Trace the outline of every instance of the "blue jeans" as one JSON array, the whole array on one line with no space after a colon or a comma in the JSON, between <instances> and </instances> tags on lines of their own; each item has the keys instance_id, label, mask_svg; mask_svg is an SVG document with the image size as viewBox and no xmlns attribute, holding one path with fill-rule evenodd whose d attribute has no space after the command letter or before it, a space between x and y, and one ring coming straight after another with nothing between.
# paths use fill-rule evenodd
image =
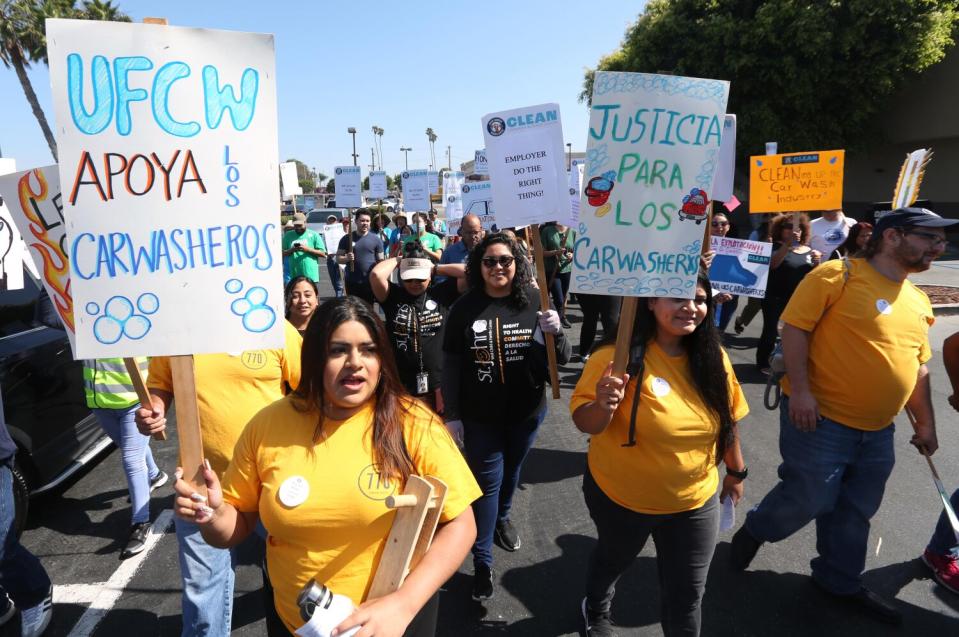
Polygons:
<instances>
[{"instance_id":1,"label":"blue jeans","mask_svg":"<svg viewBox=\"0 0 959 637\"><path fill-rule=\"evenodd\" d=\"M780 409L780 450L783 460L778 470L780 481L747 516L744 526L756 540L776 542L791 535L814 519L817 527L817 556L811 563L813 578L825 589L837 594L850 594L859 591L865 562L871 517L877 512L883 497L885 485L894 465L894 424L877 431L861 431L821 417L814 432L800 432L790 421L788 413L789 398L783 395Z\"/></svg>"},{"instance_id":2,"label":"blue jeans","mask_svg":"<svg viewBox=\"0 0 959 637\"><path fill-rule=\"evenodd\" d=\"M327 267L330 280L336 296L338 298L345 296L344 285L342 279L340 269L334 258L327 256Z\"/></svg>"},{"instance_id":3,"label":"blue jeans","mask_svg":"<svg viewBox=\"0 0 959 637\"><path fill-rule=\"evenodd\" d=\"M134 420L135 412L139 404L127 409L113 409L97 408L92 410L102 428L121 451L121 457L131 499L132 524L147 522L150 517L150 481L158 476L160 471L155 463L149 444L150 438L139 433Z\"/></svg>"},{"instance_id":4,"label":"blue jeans","mask_svg":"<svg viewBox=\"0 0 959 637\"><path fill-rule=\"evenodd\" d=\"M482 492L482 496L472 504L477 530L477 537L472 549L474 564L492 565L492 545L496 523L508 520L514 495L524 460L533 443L539 426L545 417L547 409L543 408L519 423L481 424L464 420L464 452L470 468Z\"/></svg>"},{"instance_id":5,"label":"blue jeans","mask_svg":"<svg viewBox=\"0 0 959 637\"><path fill-rule=\"evenodd\" d=\"M957 538L944 511L940 515L937 525L927 547L928 550L939 555L945 555L950 554L955 555L959 554L959 546L957 546ZM959 509L959 489L952 494L950 499L953 509Z\"/></svg>"},{"instance_id":6,"label":"blue jeans","mask_svg":"<svg viewBox=\"0 0 959 637\"><path fill-rule=\"evenodd\" d=\"M0 464L0 593L6 592L19 609L26 609L42 602L51 589L51 582L47 573L37 558L20 544L13 530L15 516L13 496L13 479L10 467Z\"/></svg>"},{"instance_id":7,"label":"blue jeans","mask_svg":"<svg viewBox=\"0 0 959 637\"><path fill-rule=\"evenodd\" d=\"M739 302L739 295L733 295L731 300L716 306L715 313L715 324L721 333L724 333L733 317Z\"/></svg>"}]
</instances>

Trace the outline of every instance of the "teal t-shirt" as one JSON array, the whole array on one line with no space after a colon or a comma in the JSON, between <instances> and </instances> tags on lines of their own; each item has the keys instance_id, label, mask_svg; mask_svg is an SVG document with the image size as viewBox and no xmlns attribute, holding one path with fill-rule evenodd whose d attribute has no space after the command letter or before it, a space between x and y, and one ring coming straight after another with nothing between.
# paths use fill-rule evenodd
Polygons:
<instances>
[{"instance_id":1,"label":"teal t-shirt","mask_svg":"<svg viewBox=\"0 0 959 637\"><path fill-rule=\"evenodd\" d=\"M319 257L302 251L295 251L288 256L290 277L304 276L315 282L319 282ZM320 234L310 229L306 229L301 235L294 230L289 231L284 234L282 241L282 250L288 250L295 242L299 242L306 247L326 252L325 242Z\"/></svg>"},{"instance_id":2,"label":"teal t-shirt","mask_svg":"<svg viewBox=\"0 0 959 637\"><path fill-rule=\"evenodd\" d=\"M575 232L570 228L566 229L565 238L554 223L546 226L541 227L540 234L544 251L552 251L560 249L562 247L569 248L573 248L575 244ZM559 265L559 272L564 273L571 272L572 259L568 259L561 255L556 255L551 257L547 257L544 264L547 274L551 274Z\"/></svg>"},{"instance_id":3,"label":"teal t-shirt","mask_svg":"<svg viewBox=\"0 0 959 637\"><path fill-rule=\"evenodd\" d=\"M426 232L423 236L419 238L422 246L432 251L441 251L443 248L443 244L439 237L432 233ZM403 244L409 243L417 238L415 235L410 235L403 238Z\"/></svg>"}]
</instances>

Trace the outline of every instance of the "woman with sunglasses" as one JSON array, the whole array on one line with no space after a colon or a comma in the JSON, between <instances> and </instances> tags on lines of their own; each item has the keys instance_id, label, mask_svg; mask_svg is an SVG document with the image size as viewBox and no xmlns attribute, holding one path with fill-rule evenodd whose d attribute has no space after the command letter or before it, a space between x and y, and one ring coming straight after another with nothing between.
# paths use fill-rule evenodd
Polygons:
<instances>
[{"instance_id":1,"label":"woman with sunglasses","mask_svg":"<svg viewBox=\"0 0 959 637\"><path fill-rule=\"evenodd\" d=\"M757 365L763 373L769 373L769 358L773 350L778 332L778 322L783 311L800 281L820 263L822 257L821 253L808 247L811 237L811 227L808 215L802 213L778 214L770 223L770 234L773 244L766 294L762 302L763 327L757 350Z\"/></svg>"},{"instance_id":2,"label":"woman with sunglasses","mask_svg":"<svg viewBox=\"0 0 959 637\"><path fill-rule=\"evenodd\" d=\"M713 321L714 303L708 278L701 271L693 299L665 298L639 299L628 370L622 377L613 376L614 339L609 339L592 353L569 403L575 426L590 437L582 492L599 537L586 569L586 596L582 604L587 637L614 635L609 612L616 584L652 535L656 549L662 614L661 621L664 635L699 635L702 598L719 528L720 501L730 497L734 505L742 498L747 469L740 450L737 424L749 410ZM726 476L720 481L718 464L726 463Z\"/></svg>"},{"instance_id":3,"label":"woman with sunglasses","mask_svg":"<svg viewBox=\"0 0 959 637\"><path fill-rule=\"evenodd\" d=\"M473 547L474 577L472 596L476 601L492 597L492 545L494 540L507 551L516 551L522 543L510 521L510 509L522 465L546 412L544 388L548 373L544 333L554 334L557 357L562 364L569 360L571 347L563 332L557 311L539 312L538 292L531 286L532 272L516 241L502 233L488 235L470 253L465 273L470 289L451 309L444 338L443 393L447 425L454 437L463 440L465 456L484 494L472 504L477 523L477 538Z\"/></svg>"},{"instance_id":4,"label":"woman with sunglasses","mask_svg":"<svg viewBox=\"0 0 959 637\"><path fill-rule=\"evenodd\" d=\"M739 297L726 292L720 292L713 297L717 305L715 321L720 333L723 334L731 321L738 306ZM711 237L724 237L728 234L730 227L730 223L727 216L721 212L715 212L712 217L710 232Z\"/></svg>"},{"instance_id":5,"label":"woman with sunglasses","mask_svg":"<svg viewBox=\"0 0 959 637\"><path fill-rule=\"evenodd\" d=\"M315 313L304 340L301 381L294 393L263 408L246 424L221 482L211 468L203 470L207 497L198 496L177 468L175 514L197 524L207 544L223 548L238 545L261 520L268 531L267 564L279 615L290 634L303 624L297 603L298 593L311 579L360 606L335 629L340 634L355 626L364 626L360 634L383 636L430 636L435 634L439 587L457 570L476 534L470 504L479 494L477 484L444 427L434 414L408 395L400 382L384 326L369 305L355 296L328 300ZM447 484L448 490L432 545L396 592L372 600L367 597L396 514L382 503L390 495L401 493L410 475L435 476Z\"/></svg>"},{"instance_id":6,"label":"woman with sunglasses","mask_svg":"<svg viewBox=\"0 0 959 637\"><path fill-rule=\"evenodd\" d=\"M386 328L392 344L401 380L408 391L425 402L437 413L442 414L444 410L440 382L443 361L442 344L443 329L451 306L466 289L464 264L444 264L435 266L418 241L403 244L403 255L381 261L371 270L370 281L374 296L383 309L386 317ZM390 281L390 276L399 267L399 285ZM446 277L442 282L434 283L434 274Z\"/></svg>"}]
</instances>

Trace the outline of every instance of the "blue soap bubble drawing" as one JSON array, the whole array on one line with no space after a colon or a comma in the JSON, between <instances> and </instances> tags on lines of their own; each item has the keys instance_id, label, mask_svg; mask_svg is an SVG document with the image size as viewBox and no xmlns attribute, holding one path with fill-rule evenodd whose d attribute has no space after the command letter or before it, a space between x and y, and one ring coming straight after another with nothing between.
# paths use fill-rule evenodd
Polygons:
<instances>
[{"instance_id":1,"label":"blue soap bubble drawing","mask_svg":"<svg viewBox=\"0 0 959 637\"><path fill-rule=\"evenodd\" d=\"M269 295L267 290L260 286L255 286L248 289L243 297L235 299L230 303L231 312L242 318L242 325L248 332L260 333L268 330L276 323L276 312L268 305ZM244 286L243 282L237 279L229 279L224 286L225 290L231 294L238 294L243 290Z\"/></svg>"},{"instance_id":2,"label":"blue soap bubble drawing","mask_svg":"<svg viewBox=\"0 0 959 637\"><path fill-rule=\"evenodd\" d=\"M155 294L147 292L140 295L135 302L124 296L118 295L111 297L104 303L101 316L101 306L95 302L88 302L85 307L86 312L91 316L97 316L93 326L94 337L102 344L111 345L117 343L124 337L134 340L141 340L151 331L152 323L145 315L157 313L160 305L159 299ZM136 314L137 309L143 314Z\"/></svg>"}]
</instances>

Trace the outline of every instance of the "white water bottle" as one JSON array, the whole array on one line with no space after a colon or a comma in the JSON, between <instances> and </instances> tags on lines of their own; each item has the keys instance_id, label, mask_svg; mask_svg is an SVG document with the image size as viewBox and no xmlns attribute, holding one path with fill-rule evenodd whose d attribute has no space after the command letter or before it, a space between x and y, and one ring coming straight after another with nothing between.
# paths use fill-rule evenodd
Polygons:
<instances>
[{"instance_id":1,"label":"white water bottle","mask_svg":"<svg viewBox=\"0 0 959 637\"><path fill-rule=\"evenodd\" d=\"M329 637L331 631L345 619L351 615L356 608L351 599L343 595L335 594L327 587L311 579L303 588L297 598L301 617L306 623L294 632L301 637ZM359 626L339 634L342 637L350 637L360 630Z\"/></svg>"}]
</instances>

